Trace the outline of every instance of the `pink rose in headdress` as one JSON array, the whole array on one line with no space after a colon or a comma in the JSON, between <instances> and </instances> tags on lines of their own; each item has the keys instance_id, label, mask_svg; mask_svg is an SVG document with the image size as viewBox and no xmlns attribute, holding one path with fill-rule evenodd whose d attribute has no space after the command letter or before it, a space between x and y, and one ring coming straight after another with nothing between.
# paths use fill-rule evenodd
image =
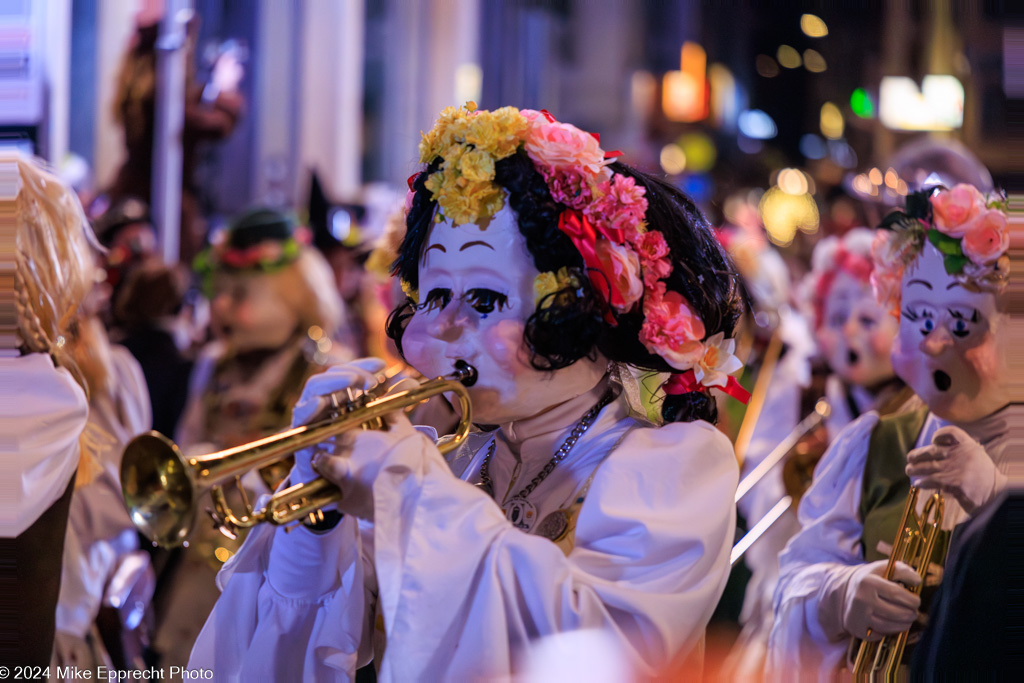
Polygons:
<instances>
[{"instance_id":1,"label":"pink rose in headdress","mask_svg":"<svg viewBox=\"0 0 1024 683\"><path fill-rule=\"evenodd\" d=\"M586 212L594 223L604 223L622 234L627 241L632 241L639 225L643 220L649 205L645 197L645 188L636 184L634 178L615 174L612 179L601 184L597 190L601 197L586 208Z\"/></svg>"},{"instance_id":2,"label":"pink rose in headdress","mask_svg":"<svg viewBox=\"0 0 1024 683\"><path fill-rule=\"evenodd\" d=\"M939 191L930 198L935 226L939 231L949 236L959 238L963 237L967 229L967 223L977 216L979 212L984 211L986 207L985 198L976 188L968 184L958 184L951 190Z\"/></svg>"},{"instance_id":3,"label":"pink rose in headdress","mask_svg":"<svg viewBox=\"0 0 1024 683\"><path fill-rule=\"evenodd\" d=\"M549 191L555 201L574 209L581 210L588 206L592 198L592 191L586 175L577 169L552 170L541 166L541 172L547 182Z\"/></svg>"},{"instance_id":4,"label":"pink rose in headdress","mask_svg":"<svg viewBox=\"0 0 1024 683\"><path fill-rule=\"evenodd\" d=\"M525 118L532 123L536 122L538 120L544 121L546 119L543 114L539 111L530 109L521 109L519 113Z\"/></svg>"},{"instance_id":5,"label":"pink rose in headdress","mask_svg":"<svg viewBox=\"0 0 1024 683\"><path fill-rule=\"evenodd\" d=\"M986 209L966 226L966 231L961 242L963 253L975 264L982 265L996 260L1009 248L1009 234L1006 216L1001 211L993 209Z\"/></svg>"},{"instance_id":6,"label":"pink rose in headdress","mask_svg":"<svg viewBox=\"0 0 1024 683\"><path fill-rule=\"evenodd\" d=\"M659 231L652 230L644 233L637 233L632 243L639 255L643 269L643 273L645 286L649 288L654 287L656 282L669 276L673 268L668 258L669 249L664 237Z\"/></svg>"},{"instance_id":7,"label":"pink rose in headdress","mask_svg":"<svg viewBox=\"0 0 1024 683\"><path fill-rule=\"evenodd\" d=\"M661 357L670 365L679 370L688 370L704 358L705 348L701 341L705 334L704 324L680 293L666 290L664 283L659 283L654 289L649 291L644 303L645 319L641 329L640 339L648 351Z\"/></svg>"},{"instance_id":8,"label":"pink rose in headdress","mask_svg":"<svg viewBox=\"0 0 1024 683\"><path fill-rule=\"evenodd\" d=\"M592 279L599 290L605 292L610 284L611 289L609 303L619 311L627 311L643 296L643 283L640 277L640 265L639 258L633 250L605 239L597 239L595 247L596 258L600 264L599 270L605 277L596 274Z\"/></svg>"},{"instance_id":9,"label":"pink rose in headdress","mask_svg":"<svg viewBox=\"0 0 1024 683\"><path fill-rule=\"evenodd\" d=\"M575 167L595 177L602 172L604 164L604 154L597 139L589 133L569 124L558 122L545 122L535 119L526 137L525 148L533 163L555 170L560 170Z\"/></svg>"}]
</instances>

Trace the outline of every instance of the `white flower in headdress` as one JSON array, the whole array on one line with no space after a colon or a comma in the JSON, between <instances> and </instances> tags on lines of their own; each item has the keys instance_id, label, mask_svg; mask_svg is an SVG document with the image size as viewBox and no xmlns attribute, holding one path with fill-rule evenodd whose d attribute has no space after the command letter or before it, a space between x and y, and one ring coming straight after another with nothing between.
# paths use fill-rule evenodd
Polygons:
<instances>
[{"instance_id":1,"label":"white flower in headdress","mask_svg":"<svg viewBox=\"0 0 1024 683\"><path fill-rule=\"evenodd\" d=\"M743 364L734 354L736 343L735 339L724 339L724 332L719 332L709 338L704 344L704 353L700 361L694 365L693 370L697 381L704 386L726 387L729 376L741 369Z\"/></svg>"}]
</instances>

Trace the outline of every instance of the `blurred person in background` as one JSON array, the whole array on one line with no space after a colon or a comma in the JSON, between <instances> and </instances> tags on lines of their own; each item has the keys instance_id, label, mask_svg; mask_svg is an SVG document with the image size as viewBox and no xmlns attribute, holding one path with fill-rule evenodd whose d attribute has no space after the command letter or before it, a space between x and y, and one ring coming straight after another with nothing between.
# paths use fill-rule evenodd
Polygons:
<instances>
[{"instance_id":1,"label":"blurred person in background","mask_svg":"<svg viewBox=\"0 0 1024 683\"><path fill-rule=\"evenodd\" d=\"M849 424L835 439L815 469L813 482L799 503L800 530L780 556L780 577L774 600L776 618L769 644L768 672L770 680L830 679L846 666L851 642L910 632L903 662L909 662L930 597L940 576L953 528L972 517L1005 488L1010 461L1007 356L1009 242L1005 197L994 193L985 195L967 184L947 190L927 190L908 196L906 212L890 213L874 240L872 283L881 305L900 322L892 353L892 368L923 403L923 408L884 417L872 410ZM945 497L942 533L931 556L921 563L925 576L922 596L906 588L923 586L917 571L898 558L891 581L884 577L911 486L921 488L916 511L919 515L934 491Z\"/></svg>"},{"instance_id":2,"label":"blurred person in background","mask_svg":"<svg viewBox=\"0 0 1024 683\"><path fill-rule=\"evenodd\" d=\"M6 666L26 665L47 667L53 652L56 607L60 590L66 531L76 473L83 456L81 438L88 416L88 387L68 341L81 316L80 305L93 284L92 249L98 246L76 195L38 161L8 149L0 152L0 200L4 238L12 248L3 255L11 262L10 289L3 298L8 307L13 302L12 328L5 328L0 356L0 383L3 387L0 415L0 478L4 483L4 495L0 497L0 553L6 560L0 571L7 609L13 609L14 619L2 621L18 630L0 632L0 658Z\"/></svg>"},{"instance_id":3,"label":"blurred person in background","mask_svg":"<svg viewBox=\"0 0 1024 683\"><path fill-rule=\"evenodd\" d=\"M354 355L331 338L343 319L344 307L336 290L331 270L320 252L300 241L302 234L288 215L261 207L241 214L223 233L220 239L198 257L195 266L211 304L213 342L201 351L192 376L188 403L178 433L178 444L187 449L217 450L251 441L284 428L290 422L291 408L309 376L336 362L350 360Z\"/></svg>"},{"instance_id":4,"label":"blurred person in background","mask_svg":"<svg viewBox=\"0 0 1024 683\"><path fill-rule=\"evenodd\" d=\"M183 158L180 255L182 263L190 263L206 241L206 223L200 209L199 190L194 179L199 144L223 139L232 134L245 103L238 87L245 72L234 52L224 51L214 65L210 82L206 84L196 82L195 47L199 19L195 16L188 24L187 43L184 123L181 141ZM154 152L157 44L162 11L139 12L137 29L121 67L114 110L115 118L123 127L127 157L113 183L106 191L111 207L131 196L151 205Z\"/></svg>"},{"instance_id":5,"label":"blurred person in background","mask_svg":"<svg viewBox=\"0 0 1024 683\"><path fill-rule=\"evenodd\" d=\"M185 406L192 367L190 344L193 334L183 310L187 286L188 276L179 264L165 264L155 259L140 265L129 273L122 286L118 289L113 308L113 315L120 327L120 343L131 352L140 365L146 379L153 414L153 429L172 439Z\"/></svg>"},{"instance_id":6,"label":"blurred person in background","mask_svg":"<svg viewBox=\"0 0 1024 683\"><path fill-rule=\"evenodd\" d=\"M349 350L334 341L330 331L338 329L344 310L330 269L320 252L299 239L304 235L288 216L272 209L256 208L240 214L196 260L195 268L210 302L213 341L200 351L191 375L186 406L178 426L176 441L186 454L203 454L247 443L287 428L292 418L292 408L308 378L335 363L352 359ZM203 525L188 549L173 551L162 576L158 603L161 620L156 642L165 666L186 664L190 649L216 599L215 572L241 541L226 538L210 525ZM242 484L257 495L274 489L287 474L287 464L266 467L256 476L245 477Z\"/></svg>"},{"instance_id":7,"label":"blurred person in background","mask_svg":"<svg viewBox=\"0 0 1024 683\"><path fill-rule=\"evenodd\" d=\"M371 225L368 207L361 204L339 204L328 199L322 187L318 174L314 172L311 177L308 224L312 234L312 243L324 256L331 268L338 292L344 305L344 318L333 334L355 357L380 356L384 350L380 347L383 328L387 313L379 304L374 290L372 277L367 273L366 262L383 227Z\"/></svg>"},{"instance_id":8,"label":"blurred person in background","mask_svg":"<svg viewBox=\"0 0 1024 683\"><path fill-rule=\"evenodd\" d=\"M126 197L111 205L93 224L93 228L102 245L106 248L105 261L105 281L109 290L109 300L112 304L117 301L120 291L134 268L153 260L161 260L156 231L152 223L148 205L136 197ZM117 318L116 312L112 308L100 312L116 335L121 323Z\"/></svg>"},{"instance_id":9,"label":"blurred person in background","mask_svg":"<svg viewBox=\"0 0 1024 683\"><path fill-rule=\"evenodd\" d=\"M106 282L99 276L82 306L82 313L68 334L68 344L89 392L89 418L82 436L83 449L70 508L59 600L57 607L53 666L98 671L98 667L145 668L143 653L148 639L142 619L155 583L147 552L139 550L139 537L123 503L120 482L121 455L128 440L152 427L152 417L146 383L139 364L124 347L111 343L99 314L108 307ZM97 260L90 270L101 273Z\"/></svg>"},{"instance_id":10,"label":"blurred person in background","mask_svg":"<svg viewBox=\"0 0 1024 683\"><path fill-rule=\"evenodd\" d=\"M607 634L609 656L646 675L673 666L699 677L705 628L726 581L734 523L735 460L729 441L713 426L717 410L711 387L736 392L731 338L741 305L734 273L699 209L676 188L607 158L593 135L539 112L508 107L491 112L466 109L447 108L420 145L424 171L413 180L406 231L394 269L407 295L390 318L389 333L410 363L426 376L449 374L459 359L473 365L480 376L468 389L476 421L501 427L473 433L446 457L399 412L389 417L389 431L358 431L335 445L298 453L290 481L307 482L321 472L341 487L343 497L321 522L291 531L260 525L218 578L224 593L194 649L190 664L224 680L257 677L351 681L356 668L373 658L383 680L470 680L508 677L549 636L595 629ZM370 389L385 362L366 358L312 378L295 408L296 425L317 418L335 391ZM655 424L641 404L633 368L656 370L665 392Z\"/></svg>"},{"instance_id":11,"label":"blurred person in background","mask_svg":"<svg viewBox=\"0 0 1024 683\"><path fill-rule=\"evenodd\" d=\"M744 601L743 623L745 629L737 650L737 674L747 679L759 678L763 670L769 636L774 620L772 601L778 579L780 553L800 528L796 512L801 497L811 482L814 468L828 445L856 417L873 410L884 416L913 408L912 393L894 373L889 357L899 324L876 299L869 280L874 269L870 248L877 232L864 228L852 228L841 237L829 236L818 242L812 254L812 269L799 288L806 303L816 345L804 346L824 361L826 374L812 371L811 355L805 355L798 367L789 367L785 355L779 365L780 374L772 378L762 420L758 420L742 469L749 474L805 418L813 413L816 402L824 396L829 406L829 415L800 438L782 463L766 474L739 503L749 525L764 517L786 495L793 499L789 508L751 547L744 557L753 574ZM802 331L810 339L811 329Z\"/></svg>"}]
</instances>

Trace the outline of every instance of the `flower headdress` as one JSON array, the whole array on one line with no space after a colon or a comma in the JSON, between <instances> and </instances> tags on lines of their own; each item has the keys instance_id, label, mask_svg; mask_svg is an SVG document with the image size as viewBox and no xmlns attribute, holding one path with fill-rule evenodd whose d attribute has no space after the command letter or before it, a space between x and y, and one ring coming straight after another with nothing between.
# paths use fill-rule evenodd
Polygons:
<instances>
[{"instance_id":1,"label":"flower headdress","mask_svg":"<svg viewBox=\"0 0 1024 683\"><path fill-rule=\"evenodd\" d=\"M566 208L560 213L558 229L570 239L581 256L590 281L606 305L605 320L615 326L617 314L643 311L640 339L648 351L660 357L678 372L665 388L668 393L683 393L715 386L744 401L746 393L732 375L743 366L733 354L736 342L719 333L705 340L704 322L680 293L668 289L665 281L673 271L669 247L661 232L647 229L645 218L648 207L646 189L629 176L613 173L609 166L621 152L604 152L598 136L557 120L548 112L505 107L494 111L478 111L471 101L463 109L447 108L420 143L420 162L430 165L440 159L440 167L425 180L425 187L439 206L435 221L451 220L454 225L470 223L484 224L505 205L504 190L495 182L495 163L523 149L544 179L552 198ZM543 309L579 290L580 284L567 268L539 274L534 286L537 305Z\"/></svg>"},{"instance_id":2,"label":"flower headdress","mask_svg":"<svg viewBox=\"0 0 1024 683\"><path fill-rule=\"evenodd\" d=\"M243 214L230 227L218 234L209 247L198 254L193 263L193 269L199 277L207 294L212 292L214 273L248 271L268 273L276 272L295 262L299 257L303 244L309 243L309 232L296 227L290 217L270 209L254 209Z\"/></svg>"},{"instance_id":3,"label":"flower headdress","mask_svg":"<svg viewBox=\"0 0 1024 683\"><path fill-rule=\"evenodd\" d=\"M824 238L816 245L812 256L811 271L804 285L809 304L813 307L815 329L820 328L824 322L825 305L833 284L840 273L846 273L865 285L869 283L874 270L872 251L875 231L861 227L848 230L842 237L830 236Z\"/></svg>"},{"instance_id":4,"label":"flower headdress","mask_svg":"<svg viewBox=\"0 0 1024 683\"><path fill-rule=\"evenodd\" d=\"M872 246L875 269L871 279L877 298L889 307L898 318L900 284L905 267L913 261L924 247L926 240L934 245L943 256L946 272L968 287L985 290L1001 290L1007 282L1009 275L1009 237L1006 196L1000 193L983 194L970 184L960 184L951 189L934 188L908 195L906 210L893 212L884 220Z\"/></svg>"}]
</instances>

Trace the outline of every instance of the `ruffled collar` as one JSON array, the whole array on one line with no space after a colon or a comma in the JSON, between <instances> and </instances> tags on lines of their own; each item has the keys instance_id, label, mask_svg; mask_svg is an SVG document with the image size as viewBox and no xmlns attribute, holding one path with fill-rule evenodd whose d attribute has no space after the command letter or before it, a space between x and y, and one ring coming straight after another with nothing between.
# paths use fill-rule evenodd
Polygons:
<instances>
[{"instance_id":1,"label":"ruffled collar","mask_svg":"<svg viewBox=\"0 0 1024 683\"><path fill-rule=\"evenodd\" d=\"M530 462L536 459L550 459L566 434L573 428L583 415L599 401L609 387L609 375L605 375L597 384L588 391L554 406L537 415L501 425L499 431L499 437L501 441L518 461Z\"/></svg>"}]
</instances>

